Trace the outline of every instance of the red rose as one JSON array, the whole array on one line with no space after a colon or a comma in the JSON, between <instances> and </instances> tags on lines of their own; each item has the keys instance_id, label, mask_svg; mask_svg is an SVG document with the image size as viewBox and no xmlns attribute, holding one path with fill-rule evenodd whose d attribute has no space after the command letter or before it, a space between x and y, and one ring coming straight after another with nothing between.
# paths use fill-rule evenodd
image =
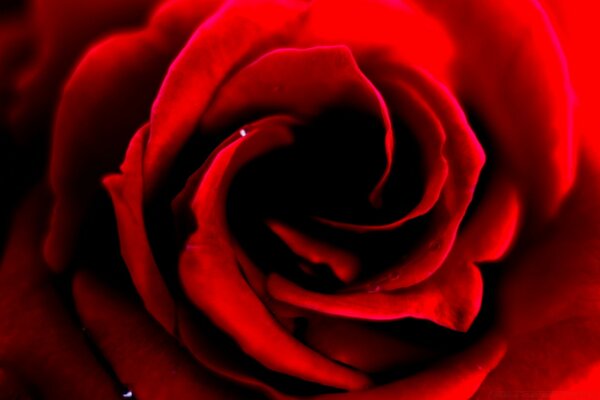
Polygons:
<instances>
[{"instance_id":1,"label":"red rose","mask_svg":"<svg viewBox=\"0 0 600 400\"><path fill-rule=\"evenodd\" d=\"M13 157L34 166L27 172L20 168L8 181L30 189L38 176L45 175L15 212L0 269L0 397L85 398L388 399L596 397L599 393L600 337L598 270L600 230L598 144L594 108L598 80L587 64L594 19L578 21L570 7L547 2L334 1L140 1L135 2L35 3L29 8L12 7L0 37L2 84L2 135L14 138ZM48 150L48 168L31 150L31 145ZM51 117L50 148L43 143Z\"/></svg>"}]
</instances>

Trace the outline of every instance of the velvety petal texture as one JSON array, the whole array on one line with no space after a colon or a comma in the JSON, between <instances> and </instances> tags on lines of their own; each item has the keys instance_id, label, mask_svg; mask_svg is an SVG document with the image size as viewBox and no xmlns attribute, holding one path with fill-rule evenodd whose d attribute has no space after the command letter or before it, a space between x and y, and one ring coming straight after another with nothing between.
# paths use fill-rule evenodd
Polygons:
<instances>
[{"instance_id":1,"label":"velvety petal texture","mask_svg":"<svg viewBox=\"0 0 600 400\"><path fill-rule=\"evenodd\" d=\"M99 365L80 328L63 302L61 297L53 285L40 251L42 237L47 221L50 197L46 188L36 188L21 206L12 223L11 238L8 242L0 264L0 358L2 366L0 374L0 395L4 398L32 398L63 399L70 398L119 399L118 387L107 372Z\"/></svg>"},{"instance_id":2,"label":"velvety petal texture","mask_svg":"<svg viewBox=\"0 0 600 400\"><path fill-rule=\"evenodd\" d=\"M409 286L424 280L440 267L451 249L459 226L473 195L481 169L485 161L485 154L457 101L443 84L422 71L398 70L396 79L405 79L417 88L439 119L446 132L444 155L448 163L448 176L443 190L432 212L433 228L430 234L431 242L425 241L417 247L407 261L392 269L391 273L374 280L373 284L385 290L397 289ZM396 224L378 227L358 227L357 230L388 229Z\"/></svg>"},{"instance_id":3,"label":"velvety petal texture","mask_svg":"<svg viewBox=\"0 0 600 400\"><path fill-rule=\"evenodd\" d=\"M327 295L306 291L283 278L277 275L270 276L268 282L268 291L277 300L316 312L340 317L379 321L394 320L411 317L421 319L426 319L443 326L460 331L466 331L478 313L482 294L482 283L479 271L476 267L455 259L451 255L443 267L424 283L391 293L380 292L381 288L374 288L370 291L348 294ZM456 286L455 281L461 281L460 287Z\"/></svg>"},{"instance_id":4,"label":"velvety petal texture","mask_svg":"<svg viewBox=\"0 0 600 400\"><path fill-rule=\"evenodd\" d=\"M485 128L491 133L494 149L499 152L506 169L531 201L531 212L540 216L552 215L572 185L575 175L577 150L574 145L573 112L575 99L567 69L566 59L555 32L546 14L536 1L514 2L483 2L468 0L450 4L424 0L419 0L419 4L443 23L456 45L456 66L451 80L455 89L464 99L465 104L485 122Z\"/></svg>"},{"instance_id":5,"label":"velvety petal texture","mask_svg":"<svg viewBox=\"0 0 600 400\"><path fill-rule=\"evenodd\" d=\"M224 229L224 201L222 197L236 167L261 154L279 146L290 144L291 138L286 128L278 125L277 121L265 121L258 126L248 127L248 133L221 151L207 171L200 184L192 205L198 227L188 240L180 261L180 274L185 289L191 300L219 326L233 336L244 350L270 368L331 386L352 389L366 386L370 383L366 377L328 361L295 340L277 324L247 285L239 271L228 233ZM285 351L289 358L281 358L269 349L268 344L275 342ZM229 297L227 302L219 300L218 293L226 293ZM245 306L250 307L243 313L239 313ZM248 329L253 324L253 330Z\"/></svg>"},{"instance_id":6,"label":"velvety petal texture","mask_svg":"<svg viewBox=\"0 0 600 400\"><path fill-rule=\"evenodd\" d=\"M228 382L224 382L197 365L189 355L179 347L176 341L147 315L144 309L130 299L123 298L113 292L109 286L103 286L96 277L81 273L74 280L74 294L77 307L83 322L126 388L123 397L130 391L138 398L170 399L174 397L181 398L204 398L236 399L243 395Z\"/></svg>"},{"instance_id":7,"label":"velvety petal texture","mask_svg":"<svg viewBox=\"0 0 600 400\"><path fill-rule=\"evenodd\" d=\"M597 94L600 87L600 79L597 73L599 60L589 51L597 35L596 17L600 12L599 4L595 3L578 2L569 6L559 1L553 0L543 0L538 3L543 8L555 29L560 43L566 57L569 75L574 88L575 101L574 120L574 129L577 134L575 145L578 145L577 140L581 140L580 146L592 151L597 159L600 146L600 141L597 133L600 127L595 111L597 104Z\"/></svg>"},{"instance_id":8,"label":"velvety petal texture","mask_svg":"<svg viewBox=\"0 0 600 400\"><path fill-rule=\"evenodd\" d=\"M383 399L412 399L416 398L427 399L468 399L475 393L488 374L497 364L506 350L505 343L500 337L490 336L479 343L456 359L450 360L427 371L402 380L367 391L359 391L346 394L318 396L317 399L370 399L374 398Z\"/></svg>"},{"instance_id":9,"label":"velvety petal texture","mask_svg":"<svg viewBox=\"0 0 600 400\"><path fill-rule=\"evenodd\" d=\"M90 1L84 4L77 1L69 0L60 1L33 0L24 2L28 5L28 18L32 24L32 30L35 37L35 54L28 67L18 78L18 98L11 108L11 117L12 133L16 141L23 143L45 139L40 137L52 122L57 100L63 85L71 70L88 46L103 35L142 23L150 12L159 1L155 0L134 0L126 4L119 1Z\"/></svg>"},{"instance_id":10,"label":"velvety petal texture","mask_svg":"<svg viewBox=\"0 0 600 400\"><path fill-rule=\"evenodd\" d=\"M10 228L0 230L0 399L190 399L349 400L537 398L600 398L600 211L600 144L597 119L598 63L592 59L598 34L596 6L550 0L457 1L413 0L206 0L29 0L0 6L0 139L4 146L1 176L7 202L1 216L11 216Z\"/></svg>"},{"instance_id":11,"label":"velvety petal texture","mask_svg":"<svg viewBox=\"0 0 600 400\"><path fill-rule=\"evenodd\" d=\"M256 118L262 114L284 113L304 118L316 117L329 107L344 105L360 107L379 115L385 133L382 142L386 158L386 165L379 180L375 183L369 198L372 203L377 204L381 202L382 192L391 172L395 142L395 139L387 106L380 92L358 67L350 50L346 46L316 47L306 50L280 49L267 54L234 75L218 93L200 123L200 130L213 131L226 121L229 125L234 121L241 123L249 117Z\"/></svg>"},{"instance_id":12,"label":"velvety petal texture","mask_svg":"<svg viewBox=\"0 0 600 400\"><path fill-rule=\"evenodd\" d=\"M434 358L435 351L409 342L377 330L370 326L345 319L323 318L312 318L307 328L306 341L320 351L335 360L370 373L380 372L398 365L407 366L411 364Z\"/></svg>"},{"instance_id":13,"label":"velvety petal texture","mask_svg":"<svg viewBox=\"0 0 600 400\"><path fill-rule=\"evenodd\" d=\"M145 143L147 139L149 130L147 126L143 126L133 139L125 159L121 174L105 177L103 181L109 192L113 201L118 224L122 255L129 269L134 283L148 310L169 332L173 333L175 329L175 304L157 268L146 234L143 215L143 184L141 177Z\"/></svg>"},{"instance_id":14,"label":"velvety petal texture","mask_svg":"<svg viewBox=\"0 0 600 400\"><path fill-rule=\"evenodd\" d=\"M55 122L50 170L51 183L56 197L52 223L45 249L46 258L54 269L63 269L71 258L78 230L93 196L100 186L100 176L116 169L123 157L128 144L138 127L150 117L149 109L169 64L196 25L218 5L213 2L204 2L201 8L195 2L179 0L169 2L160 8L144 28L136 31L114 35L100 42L89 50L67 83L61 98Z\"/></svg>"},{"instance_id":15,"label":"velvety petal texture","mask_svg":"<svg viewBox=\"0 0 600 400\"><path fill-rule=\"evenodd\" d=\"M205 24L201 24L171 66L158 94L152 109L151 128L151 136L148 147L148 155L144 169L150 183L147 190L152 191L156 180L168 166L192 131L196 122L221 82L239 63L281 44L286 35L291 34L301 17L306 6L301 1L259 1L251 3L237 2L229 2Z\"/></svg>"}]
</instances>

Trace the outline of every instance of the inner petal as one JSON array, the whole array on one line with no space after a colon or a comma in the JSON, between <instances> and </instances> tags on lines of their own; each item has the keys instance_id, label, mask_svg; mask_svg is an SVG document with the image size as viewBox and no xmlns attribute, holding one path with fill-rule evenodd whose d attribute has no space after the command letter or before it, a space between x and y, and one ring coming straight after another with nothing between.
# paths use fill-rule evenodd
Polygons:
<instances>
[{"instance_id":1,"label":"inner petal","mask_svg":"<svg viewBox=\"0 0 600 400\"><path fill-rule=\"evenodd\" d=\"M326 112L321 116L294 128L295 141L293 146L275 151L246 165L235 177L228 198L228 220L234 235L242 247L263 271L279 273L311 290L331 292L353 282L373 275L387 257L384 244L397 240L393 254L403 253L420 235L411 225L401 235L412 237L404 243L396 231L383 238L377 233L368 237L356 232L346 231L317 222L312 216L321 215L333 219L353 222L357 224L378 222L398 218L413 209L423 190L422 185L405 180L404 191L397 196L395 207L374 208L369 200L373 182L377 181L385 158L380 144L376 118L351 109ZM272 220L287 227L283 232L268 226ZM372 261L368 269L360 268L364 260ZM336 262L343 253L343 259L353 261L341 263ZM417 151L410 147L413 160ZM403 148L408 149L409 141L404 141ZM419 174L417 167L409 172Z\"/></svg>"},{"instance_id":2,"label":"inner petal","mask_svg":"<svg viewBox=\"0 0 600 400\"><path fill-rule=\"evenodd\" d=\"M391 172L395 145L396 141L387 107L380 93L359 69L350 51L344 45L330 47L316 47L304 50L288 49L274 51L264 56L235 75L225 84L205 114L200 124L200 130L210 132L226 130L274 113L285 113L307 120L314 118L333 105L339 108L354 108L360 110L366 110L372 114L379 116L384 134L381 145L384 152L385 163L378 181L374 183L369 199L373 205L381 202L381 195Z\"/></svg>"},{"instance_id":3,"label":"inner petal","mask_svg":"<svg viewBox=\"0 0 600 400\"><path fill-rule=\"evenodd\" d=\"M345 389L358 389L369 385L369 380L361 374L333 363L300 343L275 321L265 306L247 284L239 270L231 237L228 232L225 219L225 195L235 172L248 161L280 146L290 144L292 138L288 128L270 120L270 124L265 122L256 132L248 133L222 150L207 170L201 181L192 203L192 209L198 227L188 239L185 250L181 254L179 269L184 289L191 301L221 328L232 336L245 351L268 368L310 381ZM287 356L282 358L272 352L268 346L276 341L279 348L285 349ZM248 331L248 325L255 328ZM223 296L227 296L227 301L223 301Z\"/></svg>"}]
</instances>

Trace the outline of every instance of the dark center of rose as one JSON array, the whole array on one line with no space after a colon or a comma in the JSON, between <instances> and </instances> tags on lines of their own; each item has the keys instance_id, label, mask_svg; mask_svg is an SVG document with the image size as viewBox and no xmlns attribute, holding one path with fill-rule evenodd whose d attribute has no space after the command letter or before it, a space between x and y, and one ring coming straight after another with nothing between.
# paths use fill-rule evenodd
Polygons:
<instances>
[{"instance_id":1,"label":"dark center of rose","mask_svg":"<svg viewBox=\"0 0 600 400\"><path fill-rule=\"evenodd\" d=\"M321 292L334 292L344 288L348 282L342 282L325 263L314 263L293 252L265 222L278 221L321 243L326 243L357 255L361 267L354 281L365 280L383 271L406 254L421 236L425 218L421 218L394 232L355 233L326 226L315 218L365 225L377 225L396 220L407 214L419 201L423 194L425 174L421 162L419 147L412 134L399 121L394 125L397 143L395 150L393 168L383 191L381 207L375 206L369 201L369 195L379 180L385 168L384 128L379 117L357 109L339 108L328 110L312 120L293 128L294 144L272 152L249 163L235 177L228 196L228 221L233 234L244 250L264 272L281 274L308 289Z\"/></svg>"}]
</instances>

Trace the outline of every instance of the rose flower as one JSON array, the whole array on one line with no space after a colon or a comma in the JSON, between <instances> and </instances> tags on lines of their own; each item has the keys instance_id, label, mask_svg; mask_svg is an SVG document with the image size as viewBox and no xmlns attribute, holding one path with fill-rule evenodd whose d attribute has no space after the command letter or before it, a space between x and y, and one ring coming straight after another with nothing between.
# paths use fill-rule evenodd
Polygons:
<instances>
[{"instance_id":1,"label":"rose flower","mask_svg":"<svg viewBox=\"0 0 600 400\"><path fill-rule=\"evenodd\" d=\"M106 1L40 0L4 6L0 22L0 115L6 226L0 274L0 398L89 399L380 399L595 398L600 395L600 209L600 156L594 110L598 82L589 52L594 38L594 10L547 1L321 0L166 0Z\"/></svg>"}]
</instances>

